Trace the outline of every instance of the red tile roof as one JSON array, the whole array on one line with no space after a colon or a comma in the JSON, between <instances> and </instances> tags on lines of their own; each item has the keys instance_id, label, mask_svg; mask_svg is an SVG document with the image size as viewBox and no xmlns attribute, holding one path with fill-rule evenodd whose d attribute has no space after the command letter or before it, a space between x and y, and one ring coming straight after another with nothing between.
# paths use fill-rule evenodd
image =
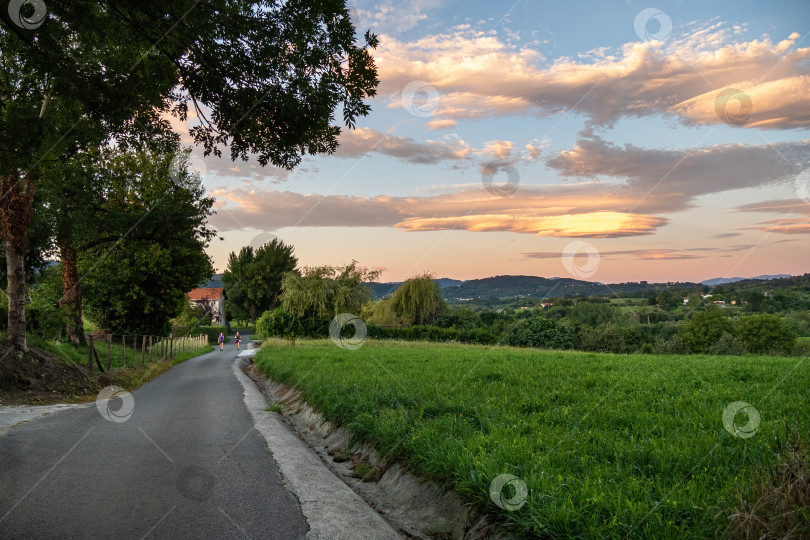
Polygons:
<instances>
[{"instance_id":1,"label":"red tile roof","mask_svg":"<svg viewBox=\"0 0 810 540\"><path fill-rule=\"evenodd\" d=\"M190 300L218 300L223 296L224 292L224 288L198 288L194 289L188 293Z\"/></svg>"}]
</instances>

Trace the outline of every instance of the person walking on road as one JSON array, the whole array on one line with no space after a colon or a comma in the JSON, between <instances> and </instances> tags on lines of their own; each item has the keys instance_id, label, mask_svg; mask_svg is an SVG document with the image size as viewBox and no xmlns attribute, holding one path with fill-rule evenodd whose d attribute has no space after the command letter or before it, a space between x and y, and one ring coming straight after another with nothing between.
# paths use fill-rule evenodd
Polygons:
<instances>
[{"instance_id":1,"label":"person walking on road","mask_svg":"<svg viewBox=\"0 0 810 540\"><path fill-rule=\"evenodd\" d=\"M240 347L241 335L239 331L236 331L235 340L237 348L237 350L240 350Z\"/></svg>"},{"instance_id":2,"label":"person walking on road","mask_svg":"<svg viewBox=\"0 0 810 540\"><path fill-rule=\"evenodd\" d=\"M218 341L220 348L221 351L224 350L224 335L222 332L219 334Z\"/></svg>"}]
</instances>

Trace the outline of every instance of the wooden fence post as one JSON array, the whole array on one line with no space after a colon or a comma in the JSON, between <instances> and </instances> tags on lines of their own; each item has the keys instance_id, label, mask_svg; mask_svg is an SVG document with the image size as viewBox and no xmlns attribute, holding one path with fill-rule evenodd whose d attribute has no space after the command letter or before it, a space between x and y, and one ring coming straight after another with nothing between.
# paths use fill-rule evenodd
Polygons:
<instances>
[{"instance_id":1,"label":"wooden fence post","mask_svg":"<svg viewBox=\"0 0 810 540\"><path fill-rule=\"evenodd\" d=\"M153 340L151 334L149 337L149 363L153 362L152 361L153 349Z\"/></svg>"},{"instance_id":2,"label":"wooden fence post","mask_svg":"<svg viewBox=\"0 0 810 540\"><path fill-rule=\"evenodd\" d=\"M94 346L93 335L88 335L87 340L89 347L88 365L88 369L91 375L93 372L93 368Z\"/></svg>"},{"instance_id":3,"label":"wooden fence post","mask_svg":"<svg viewBox=\"0 0 810 540\"><path fill-rule=\"evenodd\" d=\"M109 334L106 336L107 340L107 369L108 373L111 369L112 363L112 354L111 350L112 342L112 334Z\"/></svg>"},{"instance_id":4,"label":"wooden fence post","mask_svg":"<svg viewBox=\"0 0 810 540\"><path fill-rule=\"evenodd\" d=\"M174 358L174 348L175 344L174 339L174 335L170 333L169 342L169 355L168 355L170 360Z\"/></svg>"},{"instance_id":5,"label":"wooden fence post","mask_svg":"<svg viewBox=\"0 0 810 540\"><path fill-rule=\"evenodd\" d=\"M142 359L141 366L145 365L146 344L146 335L142 335Z\"/></svg>"},{"instance_id":6,"label":"wooden fence post","mask_svg":"<svg viewBox=\"0 0 810 540\"><path fill-rule=\"evenodd\" d=\"M124 335L122 335L121 346L122 344L122 363L121 370L126 369L126 340Z\"/></svg>"}]
</instances>

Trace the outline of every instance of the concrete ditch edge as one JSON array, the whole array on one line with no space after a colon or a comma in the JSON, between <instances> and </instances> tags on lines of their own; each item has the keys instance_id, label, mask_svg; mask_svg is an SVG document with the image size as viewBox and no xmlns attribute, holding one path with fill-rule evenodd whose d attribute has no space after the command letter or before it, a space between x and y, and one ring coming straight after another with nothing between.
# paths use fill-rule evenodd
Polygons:
<instances>
[{"instance_id":1,"label":"concrete ditch edge","mask_svg":"<svg viewBox=\"0 0 810 540\"><path fill-rule=\"evenodd\" d=\"M243 358L237 358L233 365L233 371L244 388L244 402L254 421L255 429L263 436L288 488L299 500L302 512L309 526L309 531L306 536L307 540L377 539L386 540L401 539L400 535L356 493L329 470L314 451L306 445L287 424L282 416L275 412L266 411L267 404L265 398L254 383L241 369L244 364Z\"/></svg>"}]
</instances>

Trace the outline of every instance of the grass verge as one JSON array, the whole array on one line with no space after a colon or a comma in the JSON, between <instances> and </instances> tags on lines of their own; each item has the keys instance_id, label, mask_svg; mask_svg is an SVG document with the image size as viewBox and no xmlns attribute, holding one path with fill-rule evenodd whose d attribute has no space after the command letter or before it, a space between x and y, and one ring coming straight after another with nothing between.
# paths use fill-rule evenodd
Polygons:
<instances>
[{"instance_id":1,"label":"grass verge","mask_svg":"<svg viewBox=\"0 0 810 540\"><path fill-rule=\"evenodd\" d=\"M132 390L163 373L174 365L214 350L210 345L180 353L172 360L159 361L154 357L151 362L140 353L130 348L124 349L118 344L112 346L112 368L106 373L100 373L95 365L92 376L86 368L89 349L86 345L81 347L67 343L55 343L29 337L28 343L31 352L11 362L2 363L0 377L0 405L33 405L92 401L103 387L113 385ZM105 343L96 345L97 352L106 370L107 347ZM126 369L121 369L122 359L126 359Z\"/></svg>"},{"instance_id":2,"label":"grass verge","mask_svg":"<svg viewBox=\"0 0 810 540\"><path fill-rule=\"evenodd\" d=\"M789 438L787 422L806 430L810 424L810 374L805 359L794 358L591 354L449 344L366 341L358 351L339 349L330 340L300 341L294 348L275 340L266 342L254 361L268 376L301 389L304 398L332 422L347 427L357 440L374 445L381 454L408 465L414 472L456 490L513 533L522 537L682 538L715 536L726 531L741 499L755 500L755 481L777 464ZM723 412L732 402L750 402L761 416L753 437L735 437L724 427ZM490 485L501 474L513 474L528 486L525 500L517 501L513 483L491 498ZM744 411L733 417L732 431L749 423Z\"/></svg>"}]
</instances>

